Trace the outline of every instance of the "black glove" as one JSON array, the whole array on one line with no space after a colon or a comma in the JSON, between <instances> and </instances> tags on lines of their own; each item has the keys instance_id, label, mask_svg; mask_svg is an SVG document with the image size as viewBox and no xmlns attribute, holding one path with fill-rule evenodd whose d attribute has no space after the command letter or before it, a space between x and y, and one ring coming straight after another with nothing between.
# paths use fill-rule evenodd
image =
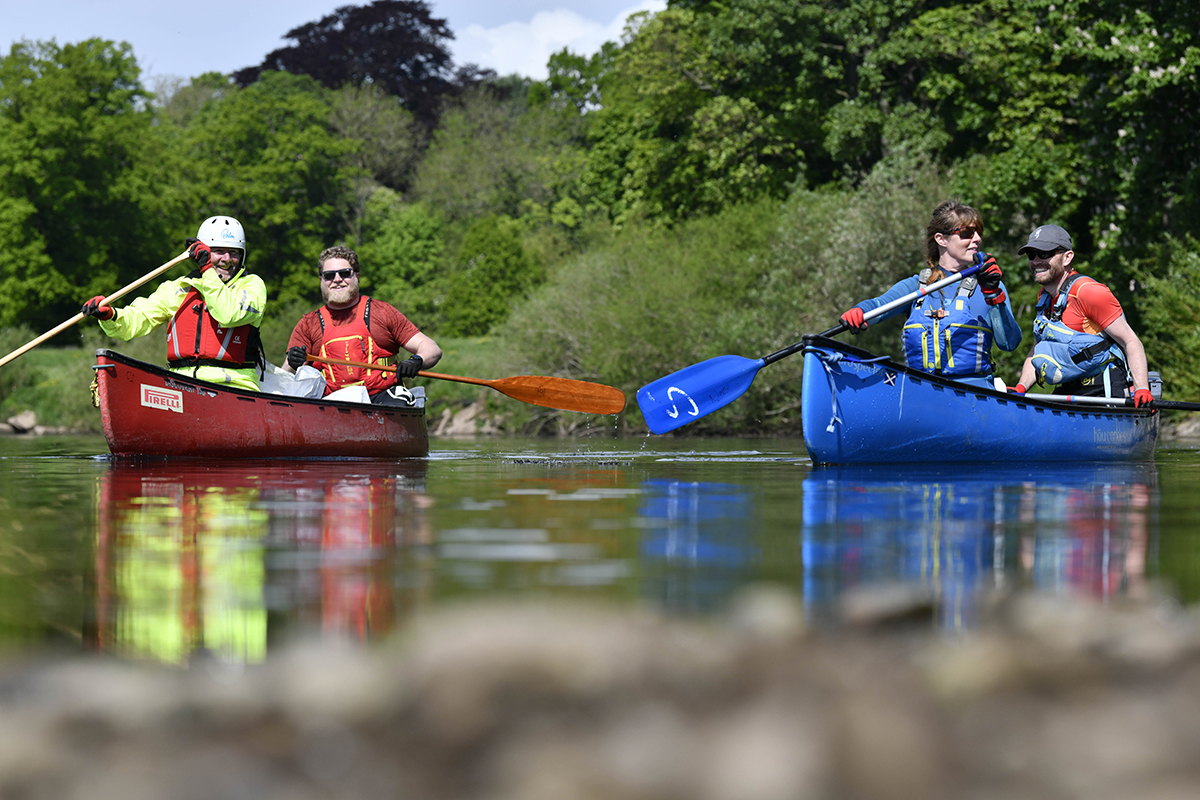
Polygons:
<instances>
[{"instance_id":1,"label":"black glove","mask_svg":"<svg viewBox=\"0 0 1200 800\"><path fill-rule=\"evenodd\" d=\"M103 295L97 295L84 303L80 312L86 316L92 316L102 320L112 320L115 316L115 311L112 307L102 304L105 299Z\"/></svg>"},{"instance_id":2,"label":"black glove","mask_svg":"<svg viewBox=\"0 0 1200 800\"><path fill-rule=\"evenodd\" d=\"M978 282L983 291L986 302L990 305L997 305L1005 302L1006 296L1000 285L1002 276L1002 272L993 255L981 254L984 260L977 276Z\"/></svg>"},{"instance_id":3,"label":"black glove","mask_svg":"<svg viewBox=\"0 0 1200 800\"><path fill-rule=\"evenodd\" d=\"M307 362L307 353L306 346L295 346L288 349L287 354L287 364L293 371L297 370Z\"/></svg>"},{"instance_id":4,"label":"black glove","mask_svg":"<svg viewBox=\"0 0 1200 800\"><path fill-rule=\"evenodd\" d=\"M396 373L398 378L411 378L416 377L418 372L423 368L423 359L418 355L412 355L410 358L397 364Z\"/></svg>"},{"instance_id":5,"label":"black glove","mask_svg":"<svg viewBox=\"0 0 1200 800\"><path fill-rule=\"evenodd\" d=\"M201 273L211 266L211 250L208 245L194 238L189 238L184 241L187 246L189 255L201 269Z\"/></svg>"}]
</instances>

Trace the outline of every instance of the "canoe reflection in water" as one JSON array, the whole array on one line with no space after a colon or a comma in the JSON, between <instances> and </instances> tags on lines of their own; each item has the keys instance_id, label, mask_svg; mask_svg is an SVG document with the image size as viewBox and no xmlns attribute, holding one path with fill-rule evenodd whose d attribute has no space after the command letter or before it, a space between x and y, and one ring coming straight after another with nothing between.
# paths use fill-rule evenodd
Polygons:
<instances>
[{"instance_id":1,"label":"canoe reflection in water","mask_svg":"<svg viewBox=\"0 0 1200 800\"><path fill-rule=\"evenodd\" d=\"M980 596L985 590L1022 588L1105 597L1143 592L1148 541L1148 516L1157 475L1154 464L1027 465L869 466L815 468L804 480L802 545L806 607L812 620L832 619L843 591L856 586L915 583L931 590L940 623L947 628L969 626L977 615Z\"/></svg>"},{"instance_id":2,"label":"canoe reflection in water","mask_svg":"<svg viewBox=\"0 0 1200 800\"><path fill-rule=\"evenodd\" d=\"M752 575L761 561L756 505L748 487L733 484L656 479L643 482L643 499L638 512L641 523L646 530L641 539L640 554L647 569L646 588L657 601L674 611L707 612L720 608L730 595Z\"/></svg>"},{"instance_id":3,"label":"canoe reflection in water","mask_svg":"<svg viewBox=\"0 0 1200 800\"><path fill-rule=\"evenodd\" d=\"M393 629L399 611L419 603L425 586L419 574L396 589L396 546L429 541L424 461L247 462L229 466L190 462L114 462L99 482L95 580L96 618L89 639L95 648L128 656L180 664L199 651L236 664L262 661L270 644L282 638L319 631L323 637L370 638Z\"/></svg>"}]
</instances>

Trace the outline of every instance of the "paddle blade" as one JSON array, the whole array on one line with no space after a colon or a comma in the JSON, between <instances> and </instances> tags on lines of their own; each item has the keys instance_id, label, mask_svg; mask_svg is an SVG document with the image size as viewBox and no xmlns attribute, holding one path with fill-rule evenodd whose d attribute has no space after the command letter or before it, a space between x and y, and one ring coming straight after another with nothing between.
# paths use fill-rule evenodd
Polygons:
<instances>
[{"instance_id":1,"label":"paddle blade","mask_svg":"<svg viewBox=\"0 0 1200 800\"><path fill-rule=\"evenodd\" d=\"M728 354L693 365L647 384L638 391L636 396L639 407L650 430L656 434L666 433L720 409L742 395L752 383L757 373L766 363L761 359L756 360Z\"/></svg>"},{"instance_id":2,"label":"paddle blade","mask_svg":"<svg viewBox=\"0 0 1200 800\"><path fill-rule=\"evenodd\" d=\"M488 385L509 397L528 403L561 410L607 415L620 413L627 402L623 392L611 386L570 379L542 376L517 376L508 378L486 381Z\"/></svg>"}]
</instances>

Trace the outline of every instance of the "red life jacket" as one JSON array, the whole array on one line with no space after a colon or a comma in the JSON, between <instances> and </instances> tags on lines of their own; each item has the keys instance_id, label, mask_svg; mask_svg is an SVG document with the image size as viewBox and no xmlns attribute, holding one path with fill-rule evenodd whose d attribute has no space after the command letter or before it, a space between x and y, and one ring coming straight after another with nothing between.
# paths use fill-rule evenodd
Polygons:
<instances>
[{"instance_id":1,"label":"red life jacket","mask_svg":"<svg viewBox=\"0 0 1200 800\"><path fill-rule=\"evenodd\" d=\"M384 364L396 354L379 346L370 335L369 326L371 297L362 297L354 310L354 315L351 321L335 328L327 306L322 306L319 310L322 333L321 356L370 364ZM382 376L383 372L333 364L322 364L321 368L326 378L326 395L343 387L363 384L375 372Z\"/></svg>"},{"instance_id":2,"label":"red life jacket","mask_svg":"<svg viewBox=\"0 0 1200 800\"><path fill-rule=\"evenodd\" d=\"M173 368L200 366L217 366L233 368L254 368L255 363L246 359L254 329L253 325L244 325L233 328L222 327L211 315L201 293L193 287L186 296L170 322L167 336L168 354L168 365Z\"/></svg>"}]
</instances>

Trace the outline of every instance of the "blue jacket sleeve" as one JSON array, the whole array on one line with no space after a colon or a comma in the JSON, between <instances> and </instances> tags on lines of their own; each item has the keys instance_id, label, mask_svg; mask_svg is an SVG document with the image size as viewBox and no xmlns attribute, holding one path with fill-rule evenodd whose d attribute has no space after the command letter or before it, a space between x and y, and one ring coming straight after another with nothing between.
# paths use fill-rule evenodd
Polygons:
<instances>
[{"instance_id":1,"label":"blue jacket sleeve","mask_svg":"<svg viewBox=\"0 0 1200 800\"><path fill-rule=\"evenodd\" d=\"M1022 339L1022 331L1013 314L1004 284L1000 282L1001 289L1005 294L1005 299L1001 304L994 306L989 306L988 315L994 338L995 343L1002 351L1013 351L1019 346Z\"/></svg>"},{"instance_id":2,"label":"blue jacket sleeve","mask_svg":"<svg viewBox=\"0 0 1200 800\"><path fill-rule=\"evenodd\" d=\"M895 284L883 294L877 297L862 301L855 306L862 309L866 313L906 295L919 290L920 286L919 276L914 275ZM910 312L911 304L906 304L891 310L869 321L868 324L875 324L902 314L906 315ZM1008 315L1011 317L1011 310Z\"/></svg>"}]
</instances>

